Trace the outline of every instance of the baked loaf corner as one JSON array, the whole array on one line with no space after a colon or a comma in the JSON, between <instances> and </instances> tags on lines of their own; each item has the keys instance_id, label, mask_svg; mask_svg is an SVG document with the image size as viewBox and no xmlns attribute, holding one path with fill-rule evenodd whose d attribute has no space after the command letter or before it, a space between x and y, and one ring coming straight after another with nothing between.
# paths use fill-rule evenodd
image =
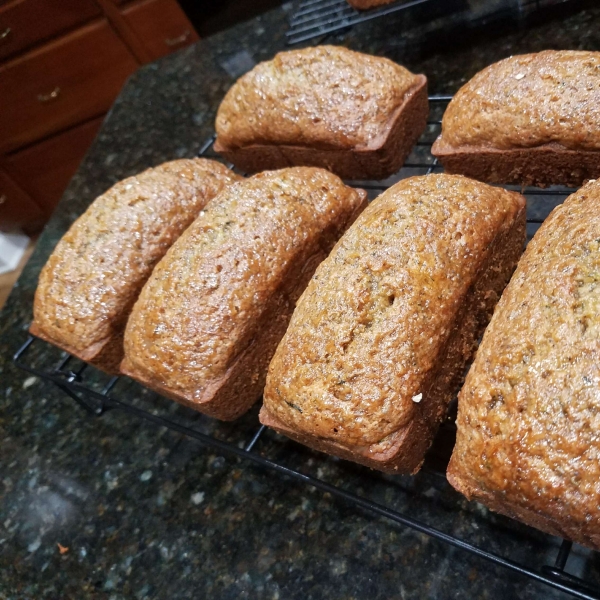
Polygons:
<instances>
[{"instance_id":1,"label":"baked loaf corner","mask_svg":"<svg viewBox=\"0 0 600 600\"><path fill-rule=\"evenodd\" d=\"M600 498L600 334L600 181L589 182L550 214L529 244L510 283L502 296L459 395L456 443L447 472L449 482L468 498L478 500L493 510L545 531L600 550L599 502Z\"/></svg>"},{"instance_id":2,"label":"baked loaf corner","mask_svg":"<svg viewBox=\"0 0 600 600\"><path fill-rule=\"evenodd\" d=\"M322 169L300 167L259 174L230 187L211 202L157 266L141 293L127 324L122 372L164 395L196 410L223 420L234 420L248 410L261 395L269 361L287 326L296 301L319 263L326 257L336 241L367 204L366 192L346 186L338 177Z\"/></svg>"},{"instance_id":3,"label":"baked loaf corner","mask_svg":"<svg viewBox=\"0 0 600 600\"><path fill-rule=\"evenodd\" d=\"M288 329L269 367L260 422L310 447L393 474L417 472L450 401L459 388L464 368L522 251L525 239L525 199L520 195L459 176L441 175L408 178L389 188L365 210L318 269L298 303Z\"/></svg>"},{"instance_id":4,"label":"baked loaf corner","mask_svg":"<svg viewBox=\"0 0 600 600\"><path fill-rule=\"evenodd\" d=\"M600 67L600 52L547 50L537 53L510 57L489 66L477 74L460 89L449 104L442 120L442 132L431 149L448 173L458 173L491 183L512 183L544 187L553 184L578 186L587 180L600 177L600 88L597 83Z\"/></svg>"},{"instance_id":5,"label":"baked loaf corner","mask_svg":"<svg viewBox=\"0 0 600 600\"><path fill-rule=\"evenodd\" d=\"M123 331L130 311L137 296L156 263L207 203L225 187L240 178L219 162L197 158L168 162L121 181L95 200L82 216L78 218L59 242L41 272L34 300L34 320L30 328L32 334L109 373L117 374L123 355Z\"/></svg>"},{"instance_id":6,"label":"baked loaf corner","mask_svg":"<svg viewBox=\"0 0 600 600\"><path fill-rule=\"evenodd\" d=\"M382 179L394 173L400 168L425 127L428 113L427 80L423 75L414 75L403 67L385 58L371 56L334 46L319 46L279 53L273 60L261 63L237 81L225 96L217 114L215 150L242 170L249 173L298 165L324 167L346 179Z\"/></svg>"}]
</instances>

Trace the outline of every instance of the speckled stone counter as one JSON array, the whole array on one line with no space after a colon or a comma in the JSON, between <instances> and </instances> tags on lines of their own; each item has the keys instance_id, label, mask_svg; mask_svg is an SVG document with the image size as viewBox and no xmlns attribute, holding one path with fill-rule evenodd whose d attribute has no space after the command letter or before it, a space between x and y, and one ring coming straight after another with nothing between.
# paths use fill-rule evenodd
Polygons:
<instances>
[{"instance_id":1,"label":"speckled stone counter","mask_svg":"<svg viewBox=\"0 0 600 600\"><path fill-rule=\"evenodd\" d=\"M176 157L193 156L210 133L217 104L238 74L283 48L287 6L142 69L129 80L41 239L0 318L0 598L4 600L244 598L323 599L565 598L569 597L416 532L358 510L324 494L231 457L219 455L182 436L139 421L117 410L93 419L62 392L13 367L10 356L26 338L37 274L61 235L90 202L113 183L148 166ZM414 516L491 551L536 567L555 558L559 541L466 502L438 475L424 471L416 477L385 477L366 469L309 452L268 432L258 443L256 451ZM437 36L439 43L428 50L415 45L402 31L407 22L398 16L365 24L328 41L391 57L428 76L432 93L450 93L483 66L510 54L552 48L600 49L599 9L587 9L569 17L526 27L507 24L459 46L447 42L464 42L459 29ZM176 406L123 379L113 393L149 409L166 414L240 445L249 440L256 428L256 410L236 424L220 425ZM568 569L600 585L600 555L576 547ZM55 360L61 353L41 343L35 359L41 362Z\"/></svg>"}]
</instances>

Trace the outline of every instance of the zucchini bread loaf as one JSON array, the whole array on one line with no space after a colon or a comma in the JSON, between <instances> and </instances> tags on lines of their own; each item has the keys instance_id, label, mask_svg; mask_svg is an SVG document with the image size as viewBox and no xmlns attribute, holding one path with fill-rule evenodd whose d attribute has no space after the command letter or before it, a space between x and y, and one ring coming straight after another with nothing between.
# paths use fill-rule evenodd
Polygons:
<instances>
[{"instance_id":1,"label":"zucchini bread loaf","mask_svg":"<svg viewBox=\"0 0 600 600\"><path fill-rule=\"evenodd\" d=\"M352 179L379 179L389 176L399 169L425 127L428 111L426 77L412 73L387 59L351 51L342 47L319 46L277 54L273 60L261 63L237 81L225 97L217 113L215 150L243 170L249 172L299 165L309 165L327 168L342 177Z\"/></svg>"},{"instance_id":2,"label":"zucchini bread loaf","mask_svg":"<svg viewBox=\"0 0 600 600\"><path fill-rule=\"evenodd\" d=\"M325 170L312 168L292 168L262 173L230 187L213 200L156 267L133 309L125 334L125 356L121 371L166 396L207 414L225 420L233 420L248 410L261 394L269 361L287 326L296 301L319 263L326 257L336 241L366 205L366 192L345 186L339 178Z\"/></svg>"},{"instance_id":3,"label":"zucchini bread loaf","mask_svg":"<svg viewBox=\"0 0 600 600\"><path fill-rule=\"evenodd\" d=\"M448 469L448 479L457 490L497 511L552 534L562 536L600 550L600 182L596 181L583 187L552 212L530 243L498 305L459 396L456 445Z\"/></svg>"},{"instance_id":4,"label":"zucchini bread loaf","mask_svg":"<svg viewBox=\"0 0 600 600\"><path fill-rule=\"evenodd\" d=\"M34 320L30 329L31 333L52 343L107 372L116 373L123 355L123 331L130 311L143 285L157 263L171 245L196 217L202 208L225 187L240 178L220 163L204 159L183 159L165 163L119 182L93 202L83 215L79 217L60 241L41 272L34 302Z\"/></svg>"},{"instance_id":5,"label":"zucchini bread loaf","mask_svg":"<svg viewBox=\"0 0 600 600\"><path fill-rule=\"evenodd\" d=\"M396 0L347 0L348 4L360 10L364 10L388 4Z\"/></svg>"},{"instance_id":6,"label":"zucchini bread loaf","mask_svg":"<svg viewBox=\"0 0 600 600\"><path fill-rule=\"evenodd\" d=\"M433 154L439 158L447 172L458 173L489 182L544 186L554 184L578 186L588 179L600 177L600 52L550 50L534 54L510 57L484 69L460 89L448 106L442 121L442 133L433 146Z\"/></svg>"},{"instance_id":7,"label":"zucchini bread loaf","mask_svg":"<svg viewBox=\"0 0 600 600\"><path fill-rule=\"evenodd\" d=\"M288 329L270 364L260 422L308 446L384 471L410 473L418 471L440 421L445 417L447 406L460 385L465 366L522 251L525 239L525 200L521 195L458 176L432 175L407 179L389 188L365 210L317 270L297 306Z\"/></svg>"}]
</instances>

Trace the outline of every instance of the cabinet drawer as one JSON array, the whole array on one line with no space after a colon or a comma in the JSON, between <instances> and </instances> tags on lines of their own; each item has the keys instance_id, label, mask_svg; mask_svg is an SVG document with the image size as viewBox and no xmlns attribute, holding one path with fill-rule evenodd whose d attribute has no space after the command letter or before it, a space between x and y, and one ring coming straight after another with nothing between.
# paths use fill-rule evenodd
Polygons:
<instances>
[{"instance_id":1,"label":"cabinet drawer","mask_svg":"<svg viewBox=\"0 0 600 600\"><path fill-rule=\"evenodd\" d=\"M92 0L15 0L0 6L0 59L25 50L35 44L46 40L97 17L101 16L102 12Z\"/></svg>"},{"instance_id":2,"label":"cabinet drawer","mask_svg":"<svg viewBox=\"0 0 600 600\"><path fill-rule=\"evenodd\" d=\"M172 52L199 40L199 38L195 30L176 0L147 0L128 7L121 13L127 23L148 52L153 61Z\"/></svg>"},{"instance_id":3,"label":"cabinet drawer","mask_svg":"<svg viewBox=\"0 0 600 600\"><path fill-rule=\"evenodd\" d=\"M98 118L20 151L6 157L4 165L7 172L35 201L42 209L48 219L94 139L104 119Z\"/></svg>"},{"instance_id":4,"label":"cabinet drawer","mask_svg":"<svg viewBox=\"0 0 600 600\"><path fill-rule=\"evenodd\" d=\"M6 152L24 146L56 132L105 113L111 105L127 77L138 67L136 61L106 21L102 20L77 31L0 67L0 150Z\"/></svg>"},{"instance_id":5,"label":"cabinet drawer","mask_svg":"<svg viewBox=\"0 0 600 600\"><path fill-rule=\"evenodd\" d=\"M22 228L35 231L39 230L43 224L45 220L43 212L36 204L4 171L0 169L0 231L10 231L16 228Z\"/></svg>"}]
</instances>

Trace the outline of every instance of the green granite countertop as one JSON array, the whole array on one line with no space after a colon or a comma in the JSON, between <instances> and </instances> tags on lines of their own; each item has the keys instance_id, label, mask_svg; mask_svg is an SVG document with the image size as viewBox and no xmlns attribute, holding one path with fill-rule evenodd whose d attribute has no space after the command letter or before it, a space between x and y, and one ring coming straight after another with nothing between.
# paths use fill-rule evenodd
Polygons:
<instances>
[{"instance_id":1,"label":"green granite countertop","mask_svg":"<svg viewBox=\"0 0 600 600\"><path fill-rule=\"evenodd\" d=\"M228 456L221 456L178 434L146 424L117 410L93 419L61 391L13 367L11 355L26 338L38 272L62 234L95 197L119 179L166 160L195 155L211 131L217 105L235 78L250 66L285 47L286 13L292 7L288 5L141 69L127 83L43 235L0 317L0 598L4 600L238 598L329 599L564 598L568 596L408 529L358 510L323 493ZM412 26L401 14L366 23L326 41L388 56L429 77L431 93L451 93L483 66L509 55L548 48L600 49L599 8L592 8L536 24L499 22L472 37L462 25L430 30L420 21ZM441 477L426 471L414 477L390 477L308 451L267 432L257 445L256 451L404 512L479 546L534 567L554 560L560 541L494 514L456 494ZM256 429L256 410L236 424L224 425L199 417L124 380L118 383L114 393L134 403L194 424L198 429L243 445ZM576 547L567 567L600 587L600 555ZM34 360L48 364L61 354L40 341ZM429 42L417 44L414 26Z\"/></svg>"}]
</instances>

